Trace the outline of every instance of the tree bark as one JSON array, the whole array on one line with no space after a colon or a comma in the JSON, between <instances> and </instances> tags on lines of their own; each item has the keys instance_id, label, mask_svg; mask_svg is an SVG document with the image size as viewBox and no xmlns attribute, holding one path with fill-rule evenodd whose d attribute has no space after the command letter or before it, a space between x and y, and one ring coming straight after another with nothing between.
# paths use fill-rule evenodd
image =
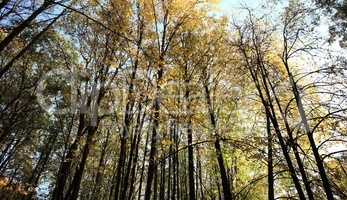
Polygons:
<instances>
[{"instance_id":1,"label":"tree bark","mask_svg":"<svg viewBox=\"0 0 347 200\"><path fill-rule=\"evenodd\" d=\"M271 127L271 123L269 117L270 116L266 116L266 124L268 148L267 147L268 153L267 157L268 159L268 199L270 200L274 200L274 180L273 167L273 163L272 140Z\"/></svg>"},{"instance_id":2,"label":"tree bark","mask_svg":"<svg viewBox=\"0 0 347 200\"><path fill-rule=\"evenodd\" d=\"M275 132L280 144L282 152L284 156L292 179L299 196L300 199L302 200L306 199L303 191L301 187L300 182L296 174L294 166L291 159L285 142L283 137L277 120L275 111L270 98L270 94L266 84L264 84L264 88L267 98L267 100L265 97L261 88L262 88L257 75L253 68L252 70L253 65L249 63L250 58L247 55L246 50L242 48L243 43L242 45L241 43L239 47L241 52L244 55L246 62L247 67L250 73L259 95L267 115L270 119L273 125Z\"/></svg>"},{"instance_id":3,"label":"tree bark","mask_svg":"<svg viewBox=\"0 0 347 200\"><path fill-rule=\"evenodd\" d=\"M217 131L217 124L214 112L212 106L212 104L210 96L210 92L207 83L205 83L204 86L209 115L211 125L216 138L214 144L220 173L222 182L223 191L223 195L225 200L230 200L232 199L232 195L230 189L230 182L228 178L224 162L220 141L219 135Z\"/></svg>"},{"instance_id":4,"label":"tree bark","mask_svg":"<svg viewBox=\"0 0 347 200\"><path fill-rule=\"evenodd\" d=\"M289 62L290 52L290 48L288 48L288 39L286 33L287 35L287 27L286 25L283 31L283 35L284 49L282 55L282 61L284 65L288 75L289 81L292 87L292 91L294 95L297 106L301 119L301 121L303 125L311 147L321 179L323 184L323 186L326 196L328 200L332 200L334 199L333 194L329 180L325 170L323 161L320 155L312 133L308 122L304 108L302 103L302 99L300 95L299 90L295 81L293 75L290 70L288 60Z\"/></svg>"},{"instance_id":5,"label":"tree bark","mask_svg":"<svg viewBox=\"0 0 347 200\"><path fill-rule=\"evenodd\" d=\"M88 127L88 131L87 140L82 153L82 158L77 168L71 184L69 188L68 192L65 198L67 200L77 200L80 188L82 178L88 156L93 143L93 139L95 134L97 130L97 127Z\"/></svg>"},{"instance_id":6,"label":"tree bark","mask_svg":"<svg viewBox=\"0 0 347 200\"><path fill-rule=\"evenodd\" d=\"M156 164L157 144L157 139L159 128L159 119L160 113L159 115L160 107L160 83L162 79L163 73L163 68L162 63L163 59L160 59L160 65L157 74L157 78L156 95L153 104L153 124L151 140L151 146L149 158L149 164L147 174L147 180L144 200L150 200L151 198L152 189L151 188L153 183L154 175L155 173L156 175L156 168L157 170Z\"/></svg>"},{"instance_id":7,"label":"tree bark","mask_svg":"<svg viewBox=\"0 0 347 200\"><path fill-rule=\"evenodd\" d=\"M310 186L310 183L307 176L304 165L299 153L298 146L298 145L293 136L293 134L286 116L282 108L279 100L276 94L275 88L274 87L269 80L268 82L269 84L277 105L279 109L282 119L283 119L289 140L290 146L292 147L295 158L299 168L300 173L302 177L302 180L304 184L309 200L314 200L314 196L312 190ZM265 68L261 71L263 72L265 71L262 76L265 77L263 78L268 77L268 75Z\"/></svg>"},{"instance_id":8,"label":"tree bark","mask_svg":"<svg viewBox=\"0 0 347 200\"><path fill-rule=\"evenodd\" d=\"M310 129L306 115L298 89L293 77L294 76L290 73L288 65L286 65L287 70L290 80L297 105L301 119L305 129L305 131L309 140L310 145L318 168L319 174L321 178L323 183L323 187L325 191L327 199L329 200L333 200L334 199L333 194L330 183L325 170L323 161L321 157L320 156L317 146L313 137L313 134Z\"/></svg>"},{"instance_id":9,"label":"tree bark","mask_svg":"<svg viewBox=\"0 0 347 200\"><path fill-rule=\"evenodd\" d=\"M196 199L195 192L194 173L194 150L192 144L193 139L192 138L192 124L191 107L189 81L187 65L185 68L185 101L186 105L187 125L187 129L188 149L188 167L189 187L189 200L194 200Z\"/></svg>"},{"instance_id":10,"label":"tree bark","mask_svg":"<svg viewBox=\"0 0 347 200\"><path fill-rule=\"evenodd\" d=\"M77 149L78 149L79 144L84 132L85 121L84 117L85 118L84 114L81 113L79 116L79 124L77 132L77 135L73 143L70 147L68 152L65 158L62 162L58 173L56 182L54 190L52 196L52 200L63 200L64 196L64 190L67 179L70 174L71 166L72 163L75 158Z\"/></svg>"},{"instance_id":11,"label":"tree bark","mask_svg":"<svg viewBox=\"0 0 347 200\"><path fill-rule=\"evenodd\" d=\"M137 121L138 121L139 125L135 130L135 136L137 137L135 149L135 154L133 159L130 177L131 177L130 182L130 186L129 191L128 200L135 199L134 190L135 185L134 185L136 177L136 172L138 160L139 152L139 147L142 136L142 130L145 118L146 118L146 113L144 110L142 117L142 119L140 116L142 108L141 104L139 104L139 113Z\"/></svg>"},{"instance_id":12,"label":"tree bark","mask_svg":"<svg viewBox=\"0 0 347 200\"><path fill-rule=\"evenodd\" d=\"M99 199L100 195L101 185L105 168L105 161L106 151L108 146L110 134L111 133L110 130L107 130L106 140L105 141L102 148L101 153L97 170L97 173L95 177L95 183L92 192L91 200L98 199Z\"/></svg>"},{"instance_id":13,"label":"tree bark","mask_svg":"<svg viewBox=\"0 0 347 200\"><path fill-rule=\"evenodd\" d=\"M200 198L198 199L204 200L205 198L203 190L203 186L202 173L202 167L201 163L199 150L197 150L197 163L199 176L200 188Z\"/></svg>"},{"instance_id":14,"label":"tree bark","mask_svg":"<svg viewBox=\"0 0 347 200\"><path fill-rule=\"evenodd\" d=\"M147 133L144 149L144 153L142 162L141 173L139 183L138 196L138 200L140 200L141 197L142 187L143 180L145 168L145 164L147 149L148 144L149 140L149 133Z\"/></svg>"},{"instance_id":15,"label":"tree bark","mask_svg":"<svg viewBox=\"0 0 347 200\"><path fill-rule=\"evenodd\" d=\"M117 166L116 179L116 181L114 189L114 199L117 200L118 200L120 184L122 179L124 163L125 163L126 151L126 142L127 140L122 135L120 140L121 142L119 158Z\"/></svg>"},{"instance_id":16,"label":"tree bark","mask_svg":"<svg viewBox=\"0 0 347 200\"><path fill-rule=\"evenodd\" d=\"M160 173L161 175L160 180L159 195L159 199L165 199L165 189L166 173L165 167L166 165L166 159L164 159L160 164Z\"/></svg>"}]
</instances>

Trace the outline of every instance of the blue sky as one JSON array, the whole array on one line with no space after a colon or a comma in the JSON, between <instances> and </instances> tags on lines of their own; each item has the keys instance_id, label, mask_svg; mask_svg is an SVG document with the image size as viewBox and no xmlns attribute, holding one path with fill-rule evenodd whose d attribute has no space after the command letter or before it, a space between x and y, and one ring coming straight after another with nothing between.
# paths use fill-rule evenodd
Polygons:
<instances>
[{"instance_id":1,"label":"blue sky","mask_svg":"<svg viewBox=\"0 0 347 200\"><path fill-rule=\"evenodd\" d=\"M241 9L247 7L254 11L252 13L259 17L262 16L266 16L270 18L275 22L279 19L280 15L283 11L284 7L288 6L288 1L279 1L257 0L221 0L217 7L218 10L214 13L217 17L218 16L222 15L227 16L231 19L236 21L240 20L242 21L247 15L248 17L248 13L245 9Z\"/></svg>"},{"instance_id":2,"label":"blue sky","mask_svg":"<svg viewBox=\"0 0 347 200\"><path fill-rule=\"evenodd\" d=\"M229 8L233 7L238 6L241 4L251 4L249 3L256 4L257 4L261 1L257 0L223 0L219 3L220 5L220 6L225 8Z\"/></svg>"},{"instance_id":3,"label":"blue sky","mask_svg":"<svg viewBox=\"0 0 347 200\"><path fill-rule=\"evenodd\" d=\"M231 17L235 17L240 19L245 14L244 10L240 9L242 7L248 7L256 10L257 11L263 11L267 10L263 8L260 6L266 1L262 0L221 0L221 1L218 6L219 11L218 11L217 15L225 15ZM269 8L269 6L265 6L268 8Z\"/></svg>"},{"instance_id":4,"label":"blue sky","mask_svg":"<svg viewBox=\"0 0 347 200\"><path fill-rule=\"evenodd\" d=\"M249 6L253 8L257 6L259 6L262 1L263 0L222 0L219 4L220 9L224 10L222 11L227 11L239 8L241 5L245 5Z\"/></svg>"}]
</instances>

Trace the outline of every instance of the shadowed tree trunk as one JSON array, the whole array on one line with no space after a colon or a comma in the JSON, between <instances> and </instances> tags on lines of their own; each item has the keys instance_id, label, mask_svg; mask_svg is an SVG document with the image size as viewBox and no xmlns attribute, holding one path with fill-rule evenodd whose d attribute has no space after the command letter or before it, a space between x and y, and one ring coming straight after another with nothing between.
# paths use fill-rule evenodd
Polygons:
<instances>
[{"instance_id":1,"label":"shadowed tree trunk","mask_svg":"<svg viewBox=\"0 0 347 200\"><path fill-rule=\"evenodd\" d=\"M267 137L268 147L267 149L268 153L267 158L268 156L268 199L270 200L274 200L274 180L273 167L272 142L271 126L269 116L266 116L266 123Z\"/></svg>"},{"instance_id":2,"label":"shadowed tree trunk","mask_svg":"<svg viewBox=\"0 0 347 200\"><path fill-rule=\"evenodd\" d=\"M196 199L195 192L194 173L194 150L192 144L193 139L192 136L192 119L190 93L189 82L188 71L188 67L186 64L185 69L185 96L184 94L186 107L187 123L187 129L188 149L188 168L189 188L189 200L194 200Z\"/></svg>"},{"instance_id":3,"label":"shadowed tree trunk","mask_svg":"<svg viewBox=\"0 0 347 200\"><path fill-rule=\"evenodd\" d=\"M292 147L295 158L299 168L299 171L301 175L308 197L309 200L314 200L313 192L312 191L305 169L304 165L299 153L298 146L298 145L293 136L293 134L288 121L285 113L284 113L274 87L271 83L269 79L268 81L269 85L273 94L275 101L279 109L282 118L284 122L285 128L287 132L289 139L290 146ZM262 76L264 79L269 76L267 73L265 68L262 69L263 74Z\"/></svg>"},{"instance_id":4,"label":"shadowed tree trunk","mask_svg":"<svg viewBox=\"0 0 347 200\"><path fill-rule=\"evenodd\" d=\"M121 137L120 154L118 163L117 168L116 177L116 181L114 191L114 199L117 200L120 198L122 200L124 199L126 194L123 192L127 190L127 184L121 186L122 180L128 178L127 176L129 175L127 171L124 174L124 169L126 162L126 145L129 134L131 124L133 115L132 113L134 105L135 98L134 93L134 82L136 78L136 76L138 65L139 60L138 59L139 53L139 49L141 44L142 38L142 30L139 31L141 31L139 36L137 53L136 55L136 59L132 69L129 86L128 87L128 94L126 102L126 106L124 116L124 122L123 129ZM134 147L133 146L136 142L137 141L132 141L132 148ZM132 161L130 158L129 163L130 165ZM129 180L124 180L124 182L128 181ZM139 110L139 116L141 112ZM131 149L132 152L133 150L134 149ZM121 194L118 193L121 192ZM135 136L134 139L136 138Z\"/></svg>"},{"instance_id":5,"label":"shadowed tree trunk","mask_svg":"<svg viewBox=\"0 0 347 200\"><path fill-rule=\"evenodd\" d=\"M144 151L142 163L141 172L139 183L138 196L138 200L140 200L141 197L142 187L144 177L145 165L146 158L147 148L149 141L149 132L148 130L146 137L145 145L144 147ZM149 123L149 128L151 124L152 123Z\"/></svg>"},{"instance_id":6,"label":"shadowed tree trunk","mask_svg":"<svg viewBox=\"0 0 347 200\"><path fill-rule=\"evenodd\" d=\"M128 200L135 199L134 189L135 187L136 174L138 159L139 153L140 143L142 136L142 129L146 116L146 112L144 112L142 116L142 117L138 130L135 131L137 136L137 141L136 145L135 154L133 161L133 165L131 171L130 178L131 176L130 185L128 199ZM139 107L141 105L140 103ZM141 110L140 107L139 110ZM145 154L144 157L145 159ZM138 120L140 120L139 118ZM145 141L147 142L147 140ZM147 143L145 144L147 145Z\"/></svg>"},{"instance_id":7,"label":"shadowed tree trunk","mask_svg":"<svg viewBox=\"0 0 347 200\"><path fill-rule=\"evenodd\" d=\"M320 176L322 181L324 190L325 190L326 196L328 200L334 200L333 194L330 183L325 170L324 165L322 158L321 158L316 144L314 139L313 134L310 129L308 122L299 92L295 81L294 80L293 76L289 70L288 64L285 61L285 64L288 74L290 81L297 105L301 119L305 129L306 134L309 140L310 145L314 156L319 173Z\"/></svg>"},{"instance_id":8,"label":"shadowed tree trunk","mask_svg":"<svg viewBox=\"0 0 347 200\"><path fill-rule=\"evenodd\" d=\"M225 200L230 200L232 199L232 195L230 189L230 182L228 178L225 166L221 147L220 142L220 137L217 131L217 125L215 115L212 106L212 104L210 96L210 92L207 83L204 84L204 89L207 103L210 121L215 137L214 147L215 147L216 154L219 167L219 170L222 182L223 191L223 195Z\"/></svg>"},{"instance_id":9,"label":"shadowed tree trunk","mask_svg":"<svg viewBox=\"0 0 347 200\"><path fill-rule=\"evenodd\" d=\"M262 103L266 112L266 114L270 119L272 123L277 137L280 144L281 149L287 163L288 168L294 184L300 198L302 200L306 199L299 180L297 174L296 174L294 166L289 154L287 145L286 144L282 135L281 130L278 123L274 107L273 106L270 97L270 93L267 84L263 82L262 85L263 83L264 88L262 88L258 75L253 67L259 67L258 65L254 66L250 63L251 60L248 55L246 50L245 50L243 45L244 45L242 40L241 39L239 46L238 46L245 59L246 65L250 73L257 90ZM239 32L242 37L243 32Z\"/></svg>"},{"instance_id":10,"label":"shadowed tree trunk","mask_svg":"<svg viewBox=\"0 0 347 200\"><path fill-rule=\"evenodd\" d=\"M64 190L67 179L70 174L71 166L72 162L75 158L77 149L84 132L85 122L85 115L80 113L79 118L79 123L77 133L77 135L74 141L70 147L66 156L63 160L59 169L58 173L54 190L52 196L52 200L63 200L64 196Z\"/></svg>"},{"instance_id":11,"label":"shadowed tree trunk","mask_svg":"<svg viewBox=\"0 0 347 200\"><path fill-rule=\"evenodd\" d=\"M153 104L153 124L151 140L151 146L149 158L149 164L147 174L147 180L144 199L147 200L151 200L152 188L154 176L157 172L156 171L157 169L156 164L157 144L157 140L159 128L159 124L160 98L160 87L159 83L161 82L163 74L163 66L161 66L163 62L163 60L161 57L160 61L160 65L157 74L157 82L155 98Z\"/></svg>"},{"instance_id":12,"label":"shadowed tree trunk","mask_svg":"<svg viewBox=\"0 0 347 200\"><path fill-rule=\"evenodd\" d=\"M109 139L111 131L107 129L107 133L105 141L102 147L101 153L98 166L97 169L97 173L95 177L95 183L92 192L91 200L98 199L99 199L100 195L100 191L102 187L102 183L105 167L105 159L107 147L108 147Z\"/></svg>"},{"instance_id":13,"label":"shadowed tree trunk","mask_svg":"<svg viewBox=\"0 0 347 200\"><path fill-rule=\"evenodd\" d=\"M300 49L293 50L293 47L298 40L301 41L299 30L302 30L302 27L297 27L295 22L288 20L287 15L284 23L285 25L282 31L283 40L283 44L282 61L285 67L289 80L295 99L298 110L301 118L301 122L303 125L311 147L316 163L320 177L322 181L327 200L333 200L334 198L330 183L324 167L324 164L322 159L320 156L318 149L309 125L302 101L302 100L297 83L294 79L293 75L290 70L289 61L290 57L293 55L293 51L304 51ZM291 43L290 36L291 32L292 34L293 29L298 29L293 31L298 31Z\"/></svg>"},{"instance_id":14,"label":"shadowed tree trunk","mask_svg":"<svg viewBox=\"0 0 347 200\"><path fill-rule=\"evenodd\" d=\"M82 153L82 158L79 164L76 169L76 171L71 184L70 185L69 189L65 198L67 200L77 200L80 188L82 178L85 167L89 153L93 143L93 139L95 134L97 131L97 127L88 127L87 136L87 140Z\"/></svg>"}]
</instances>

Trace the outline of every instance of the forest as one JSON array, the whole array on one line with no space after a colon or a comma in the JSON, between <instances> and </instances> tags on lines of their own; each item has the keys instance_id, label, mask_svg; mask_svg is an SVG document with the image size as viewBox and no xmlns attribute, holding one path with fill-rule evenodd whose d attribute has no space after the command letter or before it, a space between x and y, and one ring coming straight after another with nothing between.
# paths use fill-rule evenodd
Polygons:
<instances>
[{"instance_id":1,"label":"forest","mask_svg":"<svg viewBox=\"0 0 347 200\"><path fill-rule=\"evenodd\" d=\"M347 200L347 1L343 0L0 0L0 200L273 200Z\"/></svg>"}]
</instances>

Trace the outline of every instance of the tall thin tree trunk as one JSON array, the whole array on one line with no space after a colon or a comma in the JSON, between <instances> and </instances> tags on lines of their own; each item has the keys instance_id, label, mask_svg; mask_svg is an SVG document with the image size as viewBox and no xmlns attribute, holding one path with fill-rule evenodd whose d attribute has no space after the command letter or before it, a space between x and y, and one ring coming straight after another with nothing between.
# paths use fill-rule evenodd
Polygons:
<instances>
[{"instance_id":1,"label":"tall thin tree trunk","mask_svg":"<svg viewBox=\"0 0 347 200\"><path fill-rule=\"evenodd\" d=\"M205 199L203 189L202 171L202 167L200 157L200 153L198 149L197 152L197 158L198 172L199 176L200 188L200 197L199 199L203 200Z\"/></svg>"},{"instance_id":2,"label":"tall thin tree trunk","mask_svg":"<svg viewBox=\"0 0 347 200\"><path fill-rule=\"evenodd\" d=\"M285 143L285 142L281 132L281 130L278 123L274 108L270 100L269 102L265 103L266 111L266 115L268 115L270 119L271 120L281 147L283 153L287 163L288 168L295 186L298 192L299 197L303 200L306 199L303 191L293 163L290 157L288 148L290 147ZM270 96L267 88L265 88L266 93L268 97Z\"/></svg>"},{"instance_id":3,"label":"tall thin tree trunk","mask_svg":"<svg viewBox=\"0 0 347 200\"><path fill-rule=\"evenodd\" d=\"M114 191L114 200L118 200L121 186L122 180L124 176L124 168L126 157L126 145L130 127L133 103L132 96L133 86L132 82L129 87L129 91L128 96L127 103L125 111L124 124L122 133L120 141L121 141L120 150L119 160L118 162L116 176L116 181Z\"/></svg>"},{"instance_id":4,"label":"tall thin tree trunk","mask_svg":"<svg viewBox=\"0 0 347 200\"><path fill-rule=\"evenodd\" d=\"M192 144L193 139L192 138L192 129L191 108L190 103L191 105L190 96L189 79L187 65L185 68L185 101L186 105L187 123L187 128L188 148L188 167L189 187L189 200L194 200L196 199L195 192L194 173L194 150Z\"/></svg>"},{"instance_id":5,"label":"tall thin tree trunk","mask_svg":"<svg viewBox=\"0 0 347 200\"><path fill-rule=\"evenodd\" d=\"M160 180L159 195L159 199L165 199L165 189L166 173L165 167L166 165L166 159L165 159L161 162L160 166L160 170L161 176Z\"/></svg>"},{"instance_id":6,"label":"tall thin tree trunk","mask_svg":"<svg viewBox=\"0 0 347 200\"><path fill-rule=\"evenodd\" d=\"M277 120L275 111L271 101L269 91L267 87L267 84L264 84L265 88L264 88L266 95L269 99L266 99L261 88L262 88L257 75L253 68L251 67L255 67L250 63L249 62L250 58L248 56L245 49L241 46L244 45L241 43L239 47L240 47L241 53L244 55L247 67L250 73L259 95L267 115L270 119L272 123L277 137L280 144L281 149L287 163L288 168L292 179L299 196L300 199L302 200L306 199L303 191L301 187L300 182L295 171L295 169L289 154L288 149L285 142L283 137Z\"/></svg>"},{"instance_id":7,"label":"tall thin tree trunk","mask_svg":"<svg viewBox=\"0 0 347 200\"><path fill-rule=\"evenodd\" d=\"M79 124L77 132L77 135L72 145L71 145L65 158L62 162L58 173L56 182L52 197L52 200L63 200L64 196L64 190L66 182L70 173L72 161L75 159L77 149L78 149L79 144L84 132L85 120L85 115L80 113L79 118Z\"/></svg>"},{"instance_id":8,"label":"tall thin tree trunk","mask_svg":"<svg viewBox=\"0 0 347 200\"><path fill-rule=\"evenodd\" d=\"M129 185L129 178L132 165L135 148L135 146L137 142L136 140L137 140L136 132L135 131L132 135L131 145L129 155L128 161L126 165L127 166L125 170L124 169L124 173L122 185L120 189L121 189L121 192L119 196L119 199L126 199L126 196Z\"/></svg>"},{"instance_id":9,"label":"tall thin tree trunk","mask_svg":"<svg viewBox=\"0 0 347 200\"><path fill-rule=\"evenodd\" d=\"M142 162L141 173L139 183L138 196L138 200L140 200L141 196L142 189L143 177L144 179L145 164L146 158L147 148L149 141L149 130L146 136L146 139L144 148L144 152ZM152 124L150 123L149 123L150 125Z\"/></svg>"},{"instance_id":10,"label":"tall thin tree trunk","mask_svg":"<svg viewBox=\"0 0 347 200\"><path fill-rule=\"evenodd\" d=\"M167 186L167 190L166 195L167 193L167 198L165 199L170 200L171 200L171 192L172 178L173 180L172 173L172 156L168 158L168 177ZM169 154L172 155L172 143L171 143L169 149ZM170 134L169 138L171 142L172 140L172 137L171 132L170 130Z\"/></svg>"},{"instance_id":11,"label":"tall thin tree trunk","mask_svg":"<svg viewBox=\"0 0 347 200\"><path fill-rule=\"evenodd\" d=\"M177 153L175 157L175 164L176 168L175 172L176 180L176 196L177 200L180 200L181 198L180 192L182 187L181 186L180 171L181 169L179 159L179 153ZM179 126L178 121L175 121L174 127L175 143L175 150L177 151L179 148Z\"/></svg>"},{"instance_id":12,"label":"tall thin tree trunk","mask_svg":"<svg viewBox=\"0 0 347 200\"><path fill-rule=\"evenodd\" d=\"M173 174L173 180L171 193L171 200L175 200L176 198L177 193L178 195L178 190L175 189L178 187L177 179L178 181L176 174L177 174L177 170L176 159L178 157L178 153L176 154L175 152L172 157L172 172L173 170L172 176ZM175 133L175 125L173 121L172 124L170 128L170 131L175 144L175 149L173 150L177 150L177 141Z\"/></svg>"},{"instance_id":13,"label":"tall thin tree trunk","mask_svg":"<svg viewBox=\"0 0 347 200\"><path fill-rule=\"evenodd\" d=\"M154 176L153 189L153 200L158 200L158 169L156 169L155 172ZM158 165L155 165L155 168L158 168Z\"/></svg>"},{"instance_id":14,"label":"tall thin tree trunk","mask_svg":"<svg viewBox=\"0 0 347 200\"><path fill-rule=\"evenodd\" d=\"M332 200L334 199L333 194L330 183L325 170L323 161L320 155L312 133L310 129L309 125L304 108L302 102L300 94L295 81L292 74L289 70L289 66L285 61L285 64L292 88L301 119L305 129L305 131L309 140L310 145L314 156L319 173L320 176L322 181L326 196L328 200Z\"/></svg>"},{"instance_id":15,"label":"tall thin tree trunk","mask_svg":"<svg viewBox=\"0 0 347 200\"><path fill-rule=\"evenodd\" d=\"M95 178L94 189L93 187L92 193L91 200L98 199L99 199L100 195L101 185L105 168L105 159L107 147L108 147L109 139L111 131L109 130L107 130L106 138L104 143L102 146L102 148L98 166L97 168L97 172Z\"/></svg>"},{"instance_id":16,"label":"tall thin tree trunk","mask_svg":"<svg viewBox=\"0 0 347 200\"><path fill-rule=\"evenodd\" d=\"M136 77L136 75L138 64L138 59L136 59L136 61L133 67L128 88L128 94L126 102L126 106L124 116L124 122L123 129L121 137L121 141L120 154L116 175L116 181L114 191L114 200L118 200L119 198L122 200L124 199L124 195L126 195L122 192L127 189L127 184L122 186L122 187L121 187L122 180L128 177L125 177L124 170L126 158L126 145L128 137L129 137L130 127L132 120L132 113L134 105L134 81ZM122 191L122 188L123 187L124 189ZM137 53L138 55L138 51L137 49ZM131 160L128 161L131 162ZM121 194L118 193L121 192ZM140 41L141 43L141 38Z\"/></svg>"},{"instance_id":17,"label":"tall thin tree trunk","mask_svg":"<svg viewBox=\"0 0 347 200\"><path fill-rule=\"evenodd\" d=\"M71 184L65 199L68 200L77 200L80 188L82 178L83 174L89 154L91 148L93 143L93 139L95 134L97 130L97 127L88 127L88 131L87 140L82 153L82 158L77 168Z\"/></svg>"},{"instance_id":18,"label":"tall thin tree trunk","mask_svg":"<svg viewBox=\"0 0 347 200\"><path fill-rule=\"evenodd\" d=\"M267 154L268 162L268 199L270 200L274 200L274 180L273 167L273 163L272 140L271 127L271 123L269 117L270 116L266 116L266 121L267 139L267 146L268 144L267 150L268 156Z\"/></svg>"},{"instance_id":19,"label":"tall thin tree trunk","mask_svg":"<svg viewBox=\"0 0 347 200\"><path fill-rule=\"evenodd\" d=\"M49 137L46 142L42 151L38 162L34 170L30 179L29 178L29 183L35 188L37 185L42 173L44 170L48 162L50 156L55 144L58 134L55 130L54 132L49 135Z\"/></svg>"},{"instance_id":20,"label":"tall thin tree trunk","mask_svg":"<svg viewBox=\"0 0 347 200\"><path fill-rule=\"evenodd\" d=\"M214 112L212 106L212 104L210 96L210 92L208 87L207 84L204 84L204 87L206 98L208 109L210 120L211 125L216 138L215 139L214 145L220 172L222 183L223 191L223 195L225 200L230 200L232 199L232 195L230 189L230 183L227 174L224 162L220 141L219 135L217 131L217 125Z\"/></svg>"},{"instance_id":21,"label":"tall thin tree trunk","mask_svg":"<svg viewBox=\"0 0 347 200\"><path fill-rule=\"evenodd\" d=\"M134 191L135 185L134 185L136 177L136 172L138 160L139 152L139 147L142 136L142 130L145 118L146 118L146 111L144 111L142 117L138 117L139 125L138 129L135 129L135 135L137 136L137 140L135 148L135 155L133 159L133 165L131 171L130 178L131 176L130 185L128 199L129 200L133 199L133 195L135 199ZM142 108L141 104L139 104L139 116L140 116Z\"/></svg>"},{"instance_id":22,"label":"tall thin tree trunk","mask_svg":"<svg viewBox=\"0 0 347 200\"><path fill-rule=\"evenodd\" d=\"M270 80L268 82L272 92L275 99L275 101L279 109L282 118L284 122L286 131L289 138L289 142L292 144L290 146L292 147L295 158L299 168L300 173L302 177L302 180L304 184L309 200L314 200L314 196L312 190L310 186L310 183L307 176L304 165L299 153L298 146L298 145L293 136L293 134L286 116L282 108L279 100L276 94L276 93L275 89ZM263 74L262 75L263 78L268 77L268 75L265 68L263 69L262 70Z\"/></svg>"},{"instance_id":23,"label":"tall thin tree trunk","mask_svg":"<svg viewBox=\"0 0 347 200\"><path fill-rule=\"evenodd\" d=\"M153 124L151 140L151 146L149 158L149 164L147 174L147 180L144 199L146 200L150 200L151 198L152 191L151 187L153 182L154 174L156 174L156 168L157 170L156 164L157 144L157 139L159 128L159 119L160 113L159 115L160 107L160 83L162 79L163 73L163 66L159 66L159 68L157 74L157 76L156 96L153 103ZM163 59L160 59L160 65L162 65L162 63Z\"/></svg>"},{"instance_id":24,"label":"tall thin tree trunk","mask_svg":"<svg viewBox=\"0 0 347 200\"><path fill-rule=\"evenodd\" d=\"M134 163L134 154L137 153L138 145L140 143L136 142L140 139L141 135L140 131L141 133L143 123L143 119L145 117L145 113L143 116L141 119L142 110L142 107L141 102L138 106L138 111L135 128L132 135L133 135L133 138L130 149L129 157L126 170L125 169L125 174L123 180L123 184L122 191L120 195L120 199L126 199L128 188L132 186L133 185L129 184L129 178L132 168L133 165L136 165L136 163ZM128 194L131 195L131 194L132 193Z\"/></svg>"},{"instance_id":25,"label":"tall thin tree trunk","mask_svg":"<svg viewBox=\"0 0 347 200\"><path fill-rule=\"evenodd\" d=\"M120 142L121 140L120 151L119 158L117 166L117 170L115 178L116 180L115 186L113 192L114 190L114 200L118 200L120 184L122 179L124 163L125 163L126 151L126 143L127 139L123 136L121 136Z\"/></svg>"}]
</instances>

